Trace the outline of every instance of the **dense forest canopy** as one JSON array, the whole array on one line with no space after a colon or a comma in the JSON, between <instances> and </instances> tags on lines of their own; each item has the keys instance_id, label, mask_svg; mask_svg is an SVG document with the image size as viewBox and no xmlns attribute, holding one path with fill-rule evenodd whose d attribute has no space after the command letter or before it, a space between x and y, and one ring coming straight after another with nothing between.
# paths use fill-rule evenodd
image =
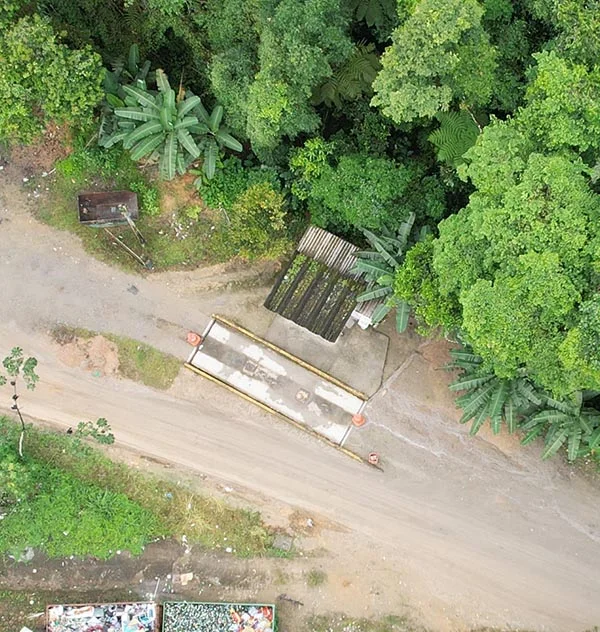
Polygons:
<instances>
[{"instance_id":1,"label":"dense forest canopy","mask_svg":"<svg viewBox=\"0 0 600 632\"><path fill-rule=\"evenodd\" d=\"M461 368L481 370L501 381L525 380L564 410L586 412L583 430L549 415L545 421L549 436L560 425L563 442L576 432L594 447L600 377L600 160L600 0L108 0L5 0L0 7L0 82L4 96L0 111L0 136L8 142L30 141L50 120L76 128L101 115L106 146L122 143L135 159L159 157L162 177L171 178L203 159L205 175L226 188L227 177L243 184L232 201L243 217L260 217L262 200L270 200L267 233L304 218L363 243L362 230L391 234L415 215L408 250L394 272L394 300L410 304L422 331L436 330L461 341L477 361ZM138 56L127 66L126 59L135 43ZM221 160L231 150L239 157Z\"/></svg>"}]
</instances>

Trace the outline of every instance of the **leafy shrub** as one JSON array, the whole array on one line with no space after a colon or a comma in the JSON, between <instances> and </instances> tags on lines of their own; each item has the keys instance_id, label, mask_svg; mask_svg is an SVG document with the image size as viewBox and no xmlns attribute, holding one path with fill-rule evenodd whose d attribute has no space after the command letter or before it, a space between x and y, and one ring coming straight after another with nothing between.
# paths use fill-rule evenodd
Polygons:
<instances>
[{"instance_id":1,"label":"leafy shrub","mask_svg":"<svg viewBox=\"0 0 600 632\"><path fill-rule=\"evenodd\" d=\"M232 206L229 216L230 223L227 233L227 239L240 256L251 259L262 256L273 257L280 256L288 248L288 243L285 237L285 203L282 194L274 190L268 182L262 182L248 187L236 200Z\"/></svg>"},{"instance_id":2,"label":"leafy shrub","mask_svg":"<svg viewBox=\"0 0 600 632\"><path fill-rule=\"evenodd\" d=\"M269 183L274 190L279 190L280 188L277 170L270 167L244 167L240 159L232 156L223 161L222 167L211 180L200 179L196 181L200 195L206 204L212 208L229 210L238 198L250 186L261 183Z\"/></svg>"},{"instance_id":3,"label":"leafy shrub","mask_svg":"<svg viewBox=\"0 0 600 632\"><path fill-rule=\"evenodd\" d=\"M37 15L20 20L0 38L0 91L3 96L0 108L0 137L12 141L28 142L42 130L45 123L51 120L61 123L82 123L90 118L94 107L102 98L101 84L103 72L100 57L88 48L73 50L60 43L50 24Z\"/></svg>"},{"instance_id":4,"label":"leafy shrub","mask_svg":"<svg viewBox=\"0 0 600 632\"><path fill-rule=\"evenodd\" d=\"M302 148L295 149L290 155L289 164L290 169L295 178L291 185L291 190L293 194L301 200L306 200L310 196L311 186L324 172L328 165L328 158L333 154L334 148L333 143L329 143L320 137L315 137L307 140Z\"/></svg>"},{"instance_id":5,"label":"leafy shrub","mask_svg":"<svg viewBox=\"0 0 600 632\"><path fill-rule=\"evenodd\" d=\"M82 482L66 471L26 456L24 461L18 459L13 445L10 427L2 425L0 419L0 480L2 492L0 500L9 511L3 520L0 535L0 554L9 552L15 554L30 546L43 551L52 557L71 555L91 555L101 558L107 558L118 549L126 549L135 554L141 553L143 545L159 533L159 523L154 516L121 493L112 492L90 483Z\"/></svg>"}]
</instances>

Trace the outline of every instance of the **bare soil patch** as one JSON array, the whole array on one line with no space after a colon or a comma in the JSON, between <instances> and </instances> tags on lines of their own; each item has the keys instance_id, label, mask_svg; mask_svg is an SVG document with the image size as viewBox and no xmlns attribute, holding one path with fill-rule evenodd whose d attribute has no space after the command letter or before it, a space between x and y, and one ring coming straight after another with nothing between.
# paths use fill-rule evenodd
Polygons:
<instances>
[{"instance_id":1,"label":"bare soil patch","mask_svg":"<svg viewBox=\"0 0 600 632\"><path fill-rule=\"evenodd\" d=\"M70 153L70 144L69 131L65 128L51 123L40 138L30 146L19 145L11 148L9 162L14 170L28 178L34 175L40 175L44 172L50 172L57 160L64 158Z\"/></svg>"}]
</instances>

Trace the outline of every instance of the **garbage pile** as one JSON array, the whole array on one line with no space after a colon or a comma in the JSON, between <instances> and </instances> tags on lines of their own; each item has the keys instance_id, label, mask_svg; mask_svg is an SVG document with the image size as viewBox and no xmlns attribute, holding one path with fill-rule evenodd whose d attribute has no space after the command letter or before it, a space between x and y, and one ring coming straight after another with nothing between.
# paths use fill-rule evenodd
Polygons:
<instances>
[{"instance_id":1,"label":"garbage pile","mask_svg":"<svg viewBox=\"0 0 600 632\"><path fill-rule=\"evenodd\" d=\"M157 627L156 604L137 602L135 603L120 603L92 605L57 605L48 607L48 632L156 632Z\"/></svg>"},{"instance_id":2,"label":"garbage pile","mask_svg":"<svg viewBox=\"0 0 600 632\"><path fill-rule=\"evenodd\" d=\"M163 605L163 623L162 632L274 632L274 606L241 604L200 603L178 602L168 602Z\"/></svg>"}]
</instances>

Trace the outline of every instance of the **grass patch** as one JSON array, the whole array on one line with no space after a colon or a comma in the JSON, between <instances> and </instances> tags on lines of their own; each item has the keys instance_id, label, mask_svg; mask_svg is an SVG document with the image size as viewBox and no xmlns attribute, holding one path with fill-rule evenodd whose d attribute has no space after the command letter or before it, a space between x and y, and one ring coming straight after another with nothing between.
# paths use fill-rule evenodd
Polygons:
<instances>
[{"instance_id":1,"label":"grass patch","mask_svg":"<svg viewBox=\"0 0 600 632\"><path fill-rule=\"evenodd\" d=\"M101 335L114 343L118 347L119 372L122 377L140 382L154 388L165 390L171 387L181 368L181 361L176 357L158 350L141 342L130 338L107 333L100 334L86 329L60 325L52 331L53 338L62 345L71 342L76 338L89 339L97 335Z\"/></svg>"},{"instance_id":2,"label":"grass patch","mask_svg":"<svg viewBox=\"0 0 600 632\"><path fill-rule=\"evenodd\" d=\"M73 152L66 158L57 162L55 175L42 181L50 190L48 196L36 213L40 220L56 228L72 232L80 238L85 250L100 260L133 272L141 272L142 266L103 230L80 225L78 220L77 195L83 191L131 190L138 194L140 216L136 224L146 241L145 248L141 246L128 226L117 226L110 229L111 233L145 260L150 259L156 271L224 262L240 254L240 250L232 236L244 239L248 227L244 224L236 232L226 211L205 207L192 184L192 176L177 179L171 182L158 182L155 169L143 172L129 157L129 153L119 147L104 149L93 144L88 147L81 138L75 138Z\"/></svg>"},{"instance_id":3,"label":"grass patch","mask_svg":"<svg viewBox=\"0 0 600 632\"><path fill-rule=\"evenodd\" d=\"M306 580L307 586L312 588L317 587L323 585L327 581L327 577L326 573L317 569L313 569L307 573Z\"/></svg>"},{"instance_id":4,"label":"grass patch","mask_svg":"<svg viewBox=\"0 0 600 632\"><path fill-rule=\"evenodd\" d=\"M8 418L0 418L0 443L9 451L6 460L26 469L14 477L14 484L21 484L24 474L28 475L27 502L15 502L4 520L0 541L0 553L33 545L55 556L72 554L108 557L117 549L127 549L139 553L144 542L156 537L187 537L187 541L216 549L224 549L242 558L269 553L273 539L258 513L229 507L223 502L197 494L182 486L143 474L123 464L114 462L92 447L67 435L44 431L29 425L25 440L26 462L18 464L15 453L19 427ZM90 512L90 519L76 521L77 512ZM112 502L121 510L122 516L115 515ZM67 517L62 519L56 507L62 507ZM40 534L28 523L33 520L40 530ZM22 491L15 494L18 499L24 496ZM11 471L6 467L1 467L0 472ZM100 526L92 518L93 514L97 516ZM70 536L62 535L64 530L69 530Z\"/></svg>"}]
</instances>

